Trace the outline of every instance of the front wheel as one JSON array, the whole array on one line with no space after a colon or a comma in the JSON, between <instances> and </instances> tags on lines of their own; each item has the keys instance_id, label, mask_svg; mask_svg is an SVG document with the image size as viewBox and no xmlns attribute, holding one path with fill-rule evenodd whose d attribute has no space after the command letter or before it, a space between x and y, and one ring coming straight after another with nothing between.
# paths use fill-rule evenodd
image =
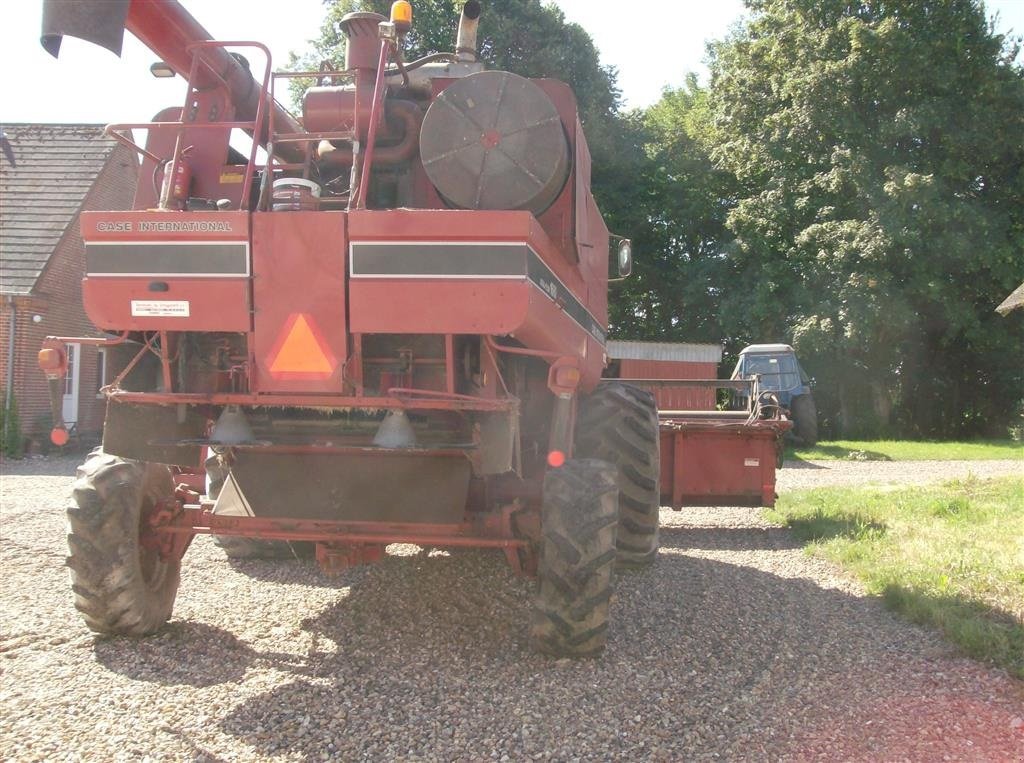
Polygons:
<instances>
[{"instance_id":1,"label":"front wheel","mask_svg":"<svg viewBox=\"0 0 1024 763\"><path fill-rule=\"evenodd\" d=\"M809 394L795 397L791 403L791 411L794 421L794 435L802 441L805 446L814 446L818 439L817 411L813 397Z\"/></svg>"},{"instance_id":2,"label":"front wheel","mask_svg":"<svg viewBox=\"0 0 1024 763\"><path fill-rule=\"evenodd\" d=\"M143 524L162 501L173 500L174 487L169 466L125 460L95 449L77 471L77 479L72 488L73 505L67 510L67 540L70 553L67 559L77 609L90 629L97 633L139 636L151 634L169 620L180 581L180 559L161 559L157 550L144 547L140 541Z\"/></svg>"},{"instance_id":3,"label":"front wheel","mask_svg":"<svg viewBox=\"0 0 1024 763\"><path fill-rule=\"evenodd\" d=\"M619 492L619 525L617 533L617 564L627 567L638 567L651 564L656 560L659 546L660 484L660 437L656 401L651 393L617 381L604 381L592 394L581 401L576 428L576 456L603 460L615 467Z\"/></svg>"},{"instance_id":4,"label":"front wheel","mask_svg":"<svg viewBox=\"0 0 1024 763\"><path fill-rule=\"evenodd\" d=\"M611 464L597 460L570 460L560 468L551 470L545 475L541 524L542 537L538 573L538 588L535 599L531 630L532 645L538 652L560 657L580 657L597 655L605 648L616 552L615 542L618 520L616 470Z\"/></svg>"}]
</instances>

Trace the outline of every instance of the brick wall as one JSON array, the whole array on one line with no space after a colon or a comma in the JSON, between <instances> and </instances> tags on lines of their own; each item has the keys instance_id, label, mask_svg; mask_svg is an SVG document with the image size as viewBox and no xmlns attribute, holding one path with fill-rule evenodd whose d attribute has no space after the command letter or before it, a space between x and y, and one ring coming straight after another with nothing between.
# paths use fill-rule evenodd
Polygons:
<instances>
[{"instance_id":1,"label":"brick wall","mask_svg":"<svg viewBox=\"0 0 1024 763\"><path fill-rule=\"evenodd\" d=\"M0 387L6 384L11 309L16 310L14 385L23 433L34 438L45 437L50 415L48 390L45 377L38 367L36 357L43 340L48 335L77 336L95 336L99 333L86 316L82 305L81 282L84 272L84 248L76 215L47 264L31 296L5 299L0 317ZM118 144L83 202L82 210L117 210L130 209L135 190L138 163L130 150ZM93 347L83 347L80 369L78 408L78 430L85 435L98 435L102 430L105 402L98 398L98 350ZM40 316L40 322L33 322L33 316Z\"/></svg>"},{"instance_id":2,"label":"brick wall","mask_svg":"<svg viewBox=\"0 0 1024 763\"><path fill-rule=\"evenodd\" d=\"M621 359L619 374L623 378L676 379L717 379L717 363L709 362L705 363L677 361ZM715 408L716 394L714 389L687 389L666 387L653 389L659 410L711 410Z\"/></svg>"}]
</instances>

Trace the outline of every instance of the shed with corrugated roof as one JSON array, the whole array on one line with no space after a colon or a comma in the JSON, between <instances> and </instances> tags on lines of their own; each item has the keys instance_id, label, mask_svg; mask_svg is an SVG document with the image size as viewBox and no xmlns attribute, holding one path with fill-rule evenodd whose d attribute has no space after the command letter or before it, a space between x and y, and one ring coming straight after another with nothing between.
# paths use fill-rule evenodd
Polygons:
<instances>
[{"instance_id":1,"label":"shed with corrugated roof","mask_svg":"<svg viewBox=\"0 0 1024 763\"><path fill-rule=\"evenodd\" d=\"M648 379L716 379L723 352L722 346L718 344L705 344L612 340L607 343L607 353L610 360L609 375L621 378ZM715 393L713 389L675 389L668 387L654 390L660 410L712 410L715 406Z\"/></svg>"}]
</instances>

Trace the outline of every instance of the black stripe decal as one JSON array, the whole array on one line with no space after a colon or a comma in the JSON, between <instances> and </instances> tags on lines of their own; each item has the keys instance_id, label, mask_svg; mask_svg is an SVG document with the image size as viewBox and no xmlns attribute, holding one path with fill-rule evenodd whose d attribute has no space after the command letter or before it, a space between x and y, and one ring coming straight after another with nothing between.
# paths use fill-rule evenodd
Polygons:
<instances>
[{"instance_id":1,"label":"black stripe decal","mask_svg":"<svg viewBox=\"0 0 1024 763\"><path fill-rule=\"evenodd\" d=\"M531 248L528 259L528 279L534 284L559 306L579 325L603 345L606 341L606 333L597 320L564 284L560 281L546 264Z\"/></svg>"},{"instance_id":2,"label":"black stripe decal","mask_svg":"<svg viewBox=\"0 0 1024 763\"><path fill-rule=\"evenodd\" d=\"M398 276L404 277L522 277L528 247L524 245L499 245L486 243L461 245L365 243L352 243L351 248L351 274L355 277L367 276L376 277Z\"/></svg>"},{"instance_id":3,"label":"black stripe decal","mask_svg":"<svg viewBox=\"0 0 1024 763\"><path fill-rule=\"evenodd\" d=\"M562 309L580 326L602 344L606 344L606 332L599 322L561 281L528 244L497 244L488 242L460 244L421 242L402 243L378 242L352 242L350 250L350 272L353 278L526 278Z\"/></svg>"},{"instance_id":4,"label":"black stripe decal","mask_svg":"<svg viewBox=\"0 0 1024 763\"><path fill-rule=\"evenodd\" d=\"M127 243L86 243L86 275L205 276L247 276L249 272L248 246L246 242L158 243L147 242Z\"/></svg>"}]
</instances>

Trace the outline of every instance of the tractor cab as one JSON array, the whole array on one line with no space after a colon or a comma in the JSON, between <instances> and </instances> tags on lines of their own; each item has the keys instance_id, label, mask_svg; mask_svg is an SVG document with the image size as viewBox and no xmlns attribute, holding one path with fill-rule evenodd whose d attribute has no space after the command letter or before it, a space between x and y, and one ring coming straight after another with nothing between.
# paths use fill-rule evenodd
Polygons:
<instances>
[{"instance_id":1,"label":"tractor cab","mask_svg":"<svg viewBox=\"0 0 1024 763\"><path fill-rule=\"evenodd\" d=\"M792 347L786 344L759 344L746 346L741 352L736 366L731 376L732 379L751 379L758 376L760 391L773 393L781 405L789 410L794 423L794 435L806 444L811 445L817 441L817 415L811 389L812 382L800 364Z\"/></svg>"},{"instance_id":2,"label":"tractor cab","mask_svg":"<svg viewBox=\"0 0 1024 763\"><path fill-rule=\"evenodd\" d=\"M792 347L784 344L749 345L742 350L737 364L732 374L731 379L749 379L759 375L761 390L775 392L781 403L788 406L794 397L805 394L810 394L811 381L800 364Z\"/></svg>"}]
</instances>

